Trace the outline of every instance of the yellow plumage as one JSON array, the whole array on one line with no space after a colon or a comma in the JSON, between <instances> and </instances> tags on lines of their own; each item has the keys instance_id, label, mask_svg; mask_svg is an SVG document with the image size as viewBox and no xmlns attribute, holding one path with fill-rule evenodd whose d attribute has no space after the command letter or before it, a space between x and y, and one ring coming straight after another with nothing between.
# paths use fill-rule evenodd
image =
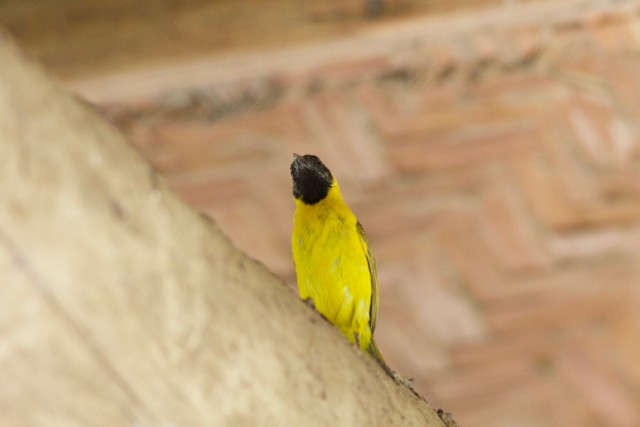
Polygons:
<instances>
[{"instance_id":1,"label":"yellow plumage","mask_svg":"<svg viewBox=\"0 0 640 427\"><path fill-rule=\"evenodd\" d=\"M291 169L294 180L294 196L298 185L292 239L292 249L300 297L312 301L317 310L342 331L347 338L382 362L382 358L373 339L378 305L378 289L375 263L365 234L355 216L342 198L337 181L315 156L297 156ZM314 182L315 166L308 168L304 162L307 157L317 159L317 163L326 171L326 176L321 177L320 183ZM319 191L311 192L312 196L304 197L308 187ZM293 174L297 160L301 165Z\"/></svg>"}]
</instances>

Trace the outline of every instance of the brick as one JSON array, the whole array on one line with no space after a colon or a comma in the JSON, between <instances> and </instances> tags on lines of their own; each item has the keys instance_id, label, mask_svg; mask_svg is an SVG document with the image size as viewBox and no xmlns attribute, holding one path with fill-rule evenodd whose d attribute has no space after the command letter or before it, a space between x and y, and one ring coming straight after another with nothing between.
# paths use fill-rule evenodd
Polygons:
<instances>
[{"instance_id":1,"label":"brick","mask_svg":"<svg viewBox=\"0 0 640 427\"><path fill-rule=\"evenodd\" d=\"M169 87L191 81L182 91L141 95L126 107L105 106L104 112L125 129L141 153L188 203L212 216L235 243L295 287L295 276L289 245L293 205L288 167L292 152L318 154L339 178L343 193L367 231L378 262L381 296L377 340L390 365L404 375L416 378L416 387L431 403L452 411L462 426L569 426L638 424L640 342L637 331L640 230L639 140L640 94L637 83L638 9L629 2L569 1L559 4L526 4L417 22L380 21L371 30L340 40L261 55L238 53L236 57L176 68L183 71ZM214 114L216 101L224 103L223 114ZM209 109L190 102L199 95ZM200 70L191 77L184 70ZM252 67L237 66L249 60Z\"/></svg>"},{"instance_id":2,"label":"brick","mask_svg":"<svg viewBox=\"0 0 640 427\"><path fill-rule=\"evenodd\" d=\"M560 357L558 361L558 369L560 374L572 387L575 393L580 394L588 403L595 415L601 423L612 426L628 426L637 425L640 420L640 413L635 403L628 395L618 378L614 377L606 366L596 360L593 355L593 350L579 351L573 351Z\"/></svg>"}]
</instances>

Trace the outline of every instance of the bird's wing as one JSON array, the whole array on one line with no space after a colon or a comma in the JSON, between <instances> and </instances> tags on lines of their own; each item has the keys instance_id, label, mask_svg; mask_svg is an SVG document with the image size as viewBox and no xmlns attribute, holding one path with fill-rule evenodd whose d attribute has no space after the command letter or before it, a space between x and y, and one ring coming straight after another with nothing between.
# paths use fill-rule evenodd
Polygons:
<instances>
[{"instance_id":1,"label":"bird's wing","mask_svg":"<svg viewBox=\"0 0 640 427\"><path fill-rule=\"evenodd\" d=\"M357 221L357 229L360 242L365 253L368 264L371 282L371 292L370 315L370 328L372 333L374 332L376 324L378 308L379 295L379 291L377 279L377 273L375 260L371 251L368 239L364 230L361 224Z\"/></svg>"}]
</instances>

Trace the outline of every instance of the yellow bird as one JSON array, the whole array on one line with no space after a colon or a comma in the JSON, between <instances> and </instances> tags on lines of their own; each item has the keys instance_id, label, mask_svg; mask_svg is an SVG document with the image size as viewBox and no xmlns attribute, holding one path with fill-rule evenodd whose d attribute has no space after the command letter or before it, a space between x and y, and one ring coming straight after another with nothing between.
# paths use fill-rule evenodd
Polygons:
<instances>
[{"instance_id":1,"label":"yellow bird","mask_svg":"<svg viewBox=\"0 0 640 427\"><path fill-rule=\"evenodd\" d=\"M328 168L314 155L295 155L291 168L294 196L296 204L292 237L292 249L300 297L314 305L316 309L338 328L347 338L361 349L368 352L386 367L373 338L376 323L379 295L375 262L364 230L342 197L338 183Z\"/></svg>"}]
</instances>

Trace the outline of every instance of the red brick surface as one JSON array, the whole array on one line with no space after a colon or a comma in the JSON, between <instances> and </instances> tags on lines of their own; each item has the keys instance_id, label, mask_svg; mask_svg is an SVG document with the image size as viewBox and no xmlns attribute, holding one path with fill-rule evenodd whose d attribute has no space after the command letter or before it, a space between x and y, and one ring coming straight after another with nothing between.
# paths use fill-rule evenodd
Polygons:
<instances>
[{"instance_id":1,"label":"red brick surface","mask_svg":"<svg viewBox=\"0 0 640 427\"><path fill-rule=\"evenodd\" d=\"M289 245L293 209L288 168L293 152L318 154L339 178L344 194L371 237L379 268L381 299L377 336L382 353L396 370L415 379L416 387L433 405L451 411L463 426L640 426L640 138L640 5L631 1L568 1L507 7L441 19L396 24L350 39L288 51L223 58L147 72L74 83L70 86L101 105L105 114L124 129L145 156L187 201L213 217L237 245L294 286L295 278Z\"/></svg>"}]
</instances>

